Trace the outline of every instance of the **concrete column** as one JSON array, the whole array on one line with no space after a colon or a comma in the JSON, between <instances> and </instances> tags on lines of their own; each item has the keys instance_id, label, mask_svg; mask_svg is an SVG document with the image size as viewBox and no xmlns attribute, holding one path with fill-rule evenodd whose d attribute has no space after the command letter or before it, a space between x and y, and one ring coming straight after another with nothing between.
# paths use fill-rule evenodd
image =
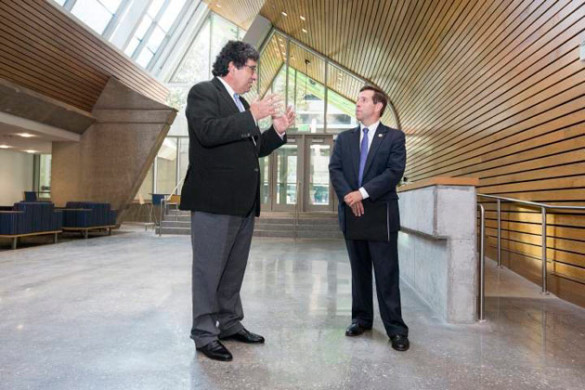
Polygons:
<instances>
[{"instance_id":1,"label":"concrete column","mask_svg":"<svg viewBox=\"0 0 585 390\"><path fill-rule=\"evenodd\" d=\"M433 310L449 323L472 323L477 321L478 265L476 219L476 179L437 178L424 183L401 187L399 204L402 229L399 236L399 252L401 275L403 281L410 285Z\"/></svg>"},{"instance_id":2,"label":"concrete column","mask_svg":"<svg viewBox=\"0 0 585 390\"><path fill-rule=\"evenodd\" d=\"M112 78L106 86L92 112L97 121L83 133L79 143L53 142L52 173L52 198L56 205L61 206L71 200L109 202L114 209L119 210L118 222L140 187L176 115L176 110L149 99Z\"/></svg>"}]
</instances>

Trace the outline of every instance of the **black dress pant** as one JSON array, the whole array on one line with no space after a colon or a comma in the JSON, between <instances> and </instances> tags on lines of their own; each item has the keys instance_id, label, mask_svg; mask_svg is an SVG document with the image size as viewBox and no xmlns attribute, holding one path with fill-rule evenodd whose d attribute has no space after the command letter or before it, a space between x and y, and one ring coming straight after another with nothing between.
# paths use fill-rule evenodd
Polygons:
<instances>
[{"instance_id":1,"label":"black dress pant","mask_svg":"<svg viewBox=\"0 0 585 390\"><path fill-rule=\"evenodd\" d=\"M352 275L352 322L357 323L366 328L371 328L373 321L373 302L372 265L374 270L377 294L381 317L388 335L401 335L408 336L408 328L402 319L399 283L399 271L397 241L398 233L391 233L389 242L382 241L346 240L347 247L351 265Z\"/></svg>"}]
</instances>

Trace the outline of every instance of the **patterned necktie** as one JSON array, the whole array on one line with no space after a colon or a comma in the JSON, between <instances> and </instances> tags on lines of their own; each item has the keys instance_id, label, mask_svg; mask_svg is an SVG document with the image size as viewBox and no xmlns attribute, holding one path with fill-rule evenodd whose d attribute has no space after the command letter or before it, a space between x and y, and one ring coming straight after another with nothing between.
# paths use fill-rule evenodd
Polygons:
<instances>
[{"instance_id":1,"label":"patterned necktie","mask_svg":"<svg viewBox=\"0 0 585 390\"><path fill-rule=\"evenodd\" d=\"M239 94L235 93L234 92L233 98L234 96L234 100L240 112L244 112L245 110L245 109L240 99L240 98Z\"/></svg>"},{"instance_id":2,"label":"patterned necktie","mask_svg":"<svg viewBox=\"0 0 585 390\"><path fill-rule=\"evenodd\" d=\"M361 188L363 178L364 170L368 154L368 133L369 129L364 127L363 132L363 137L361 143L360 159L359 170L359 185Z\"/></svg>"}]
</instances>

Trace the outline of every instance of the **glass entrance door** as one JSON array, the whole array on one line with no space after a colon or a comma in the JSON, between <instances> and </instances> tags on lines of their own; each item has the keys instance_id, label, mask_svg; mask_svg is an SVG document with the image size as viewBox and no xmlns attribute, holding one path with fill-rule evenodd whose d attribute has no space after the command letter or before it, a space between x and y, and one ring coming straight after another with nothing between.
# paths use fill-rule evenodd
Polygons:
<instances>
[{"instance_id":1,"label":"glass entrance door","mask_svg":"<svg viewBox=\"0 0 585 390\"><path fill-rule=\"evenodd\" d=\"M333 195L330 184L329 170L328 167L333 145L333 140L331 135L315 136L306 135L304 142L305 146L304 173L303 193L304 197L304 211L308 212L319 211L333 211Z\"/></svg>"},{"instance_id":2,"label":"glass entrance door","mask_svg":"<svg viewBox=\"0 0 585 390\"><path fill-rule=\"evenodd\" d=\"M301 212L334 211L333 191L330 184L328 166L333 144L333 135L299 134L288 135L288 143L274 151L271 156L260 160L262 176L261 195L262 206L264 211L287 212Z\"/></svg>"},{"instance_id":3,"label":"glass entrance door","mask_svg":"<svg viewBox=\"0 0 585 390\"><path fill-rule=\"evenodd\" d=\"M290 135L286 144L274 151L271 157L273 167L272 206L272 211L295 211L298 203L298 190L300 178L298 174L300 172L299 147L299 139Z\"/></svg>"}]
</instances>

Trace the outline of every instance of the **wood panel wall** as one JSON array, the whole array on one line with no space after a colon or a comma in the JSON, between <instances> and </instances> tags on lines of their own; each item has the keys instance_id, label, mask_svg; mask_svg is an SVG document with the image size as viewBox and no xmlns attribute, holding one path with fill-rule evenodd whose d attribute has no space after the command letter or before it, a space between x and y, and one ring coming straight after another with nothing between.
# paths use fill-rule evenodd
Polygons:
<instances>
[{"instance_id":1,"label":"wood panel wall","mask_svg":"<svg viewBox=\"0 0 585 390\"><path fill-rule=\"evenodd\" d=\"M168 92L166 88L145 72L119 51L103 41L60 9L43 0L1 0L0 5L0 77L81 109L90 112L110 77L113 76L127 86L156 101L164 103Z\"/></svg>"},{"instance_id":2,"label":"wood panel wall","mask_svg":"<svg viewBox=\"0 0 585 390\"><path fill-rule=\"evenodd\" d=\"M409 74L409 87L396 85L390 87L389 92L395 101L405 97L412 102L400 108L405 131L409 134L407 146L409 155L407 173L409 180L415 181L439 175L479 177L480 181L478 192L559 205L585 205L585 63L579 60L578 46L585 30L585 1L518 1L514 2L484 2L460 5L464 7L448 25L450 31L434 53L421 60L428 74ZM561 297L585 306L585 217L577 212L553 212L547 219L547 252L550 290ZM502 243L504 264L537 283L541 283L541 210L504 203ZM487 207L488 254L494 259L497 231L495 204L491 203ZM429 104L429 95L435 103ZM443 19L436 19L440 26ZM444 18L449 18L449 9Z\"/></svg>"}]
</instances>

